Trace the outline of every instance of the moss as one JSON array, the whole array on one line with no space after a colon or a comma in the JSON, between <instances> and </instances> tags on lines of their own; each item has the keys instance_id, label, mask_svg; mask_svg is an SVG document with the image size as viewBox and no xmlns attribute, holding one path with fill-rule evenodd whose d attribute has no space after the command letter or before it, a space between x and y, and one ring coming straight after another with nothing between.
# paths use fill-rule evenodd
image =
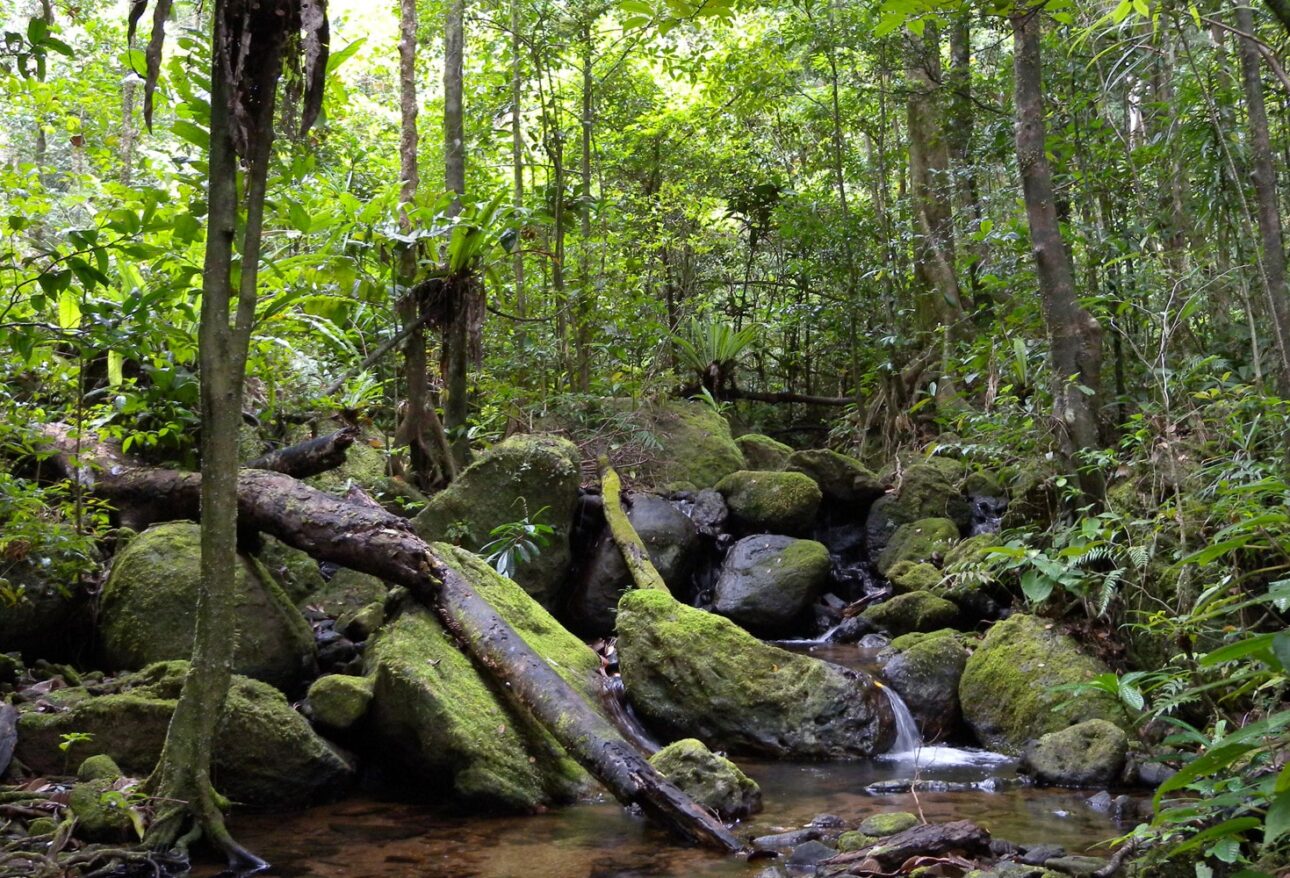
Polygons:
<instances>
[{"instance_id":1,"label":"moss","mask_svg":"<svg viewBox=\"0 0 1290 878\"><path fill-rule=\"evenodd\" d=\"M794 472L766 472L742 470L724 477L716 487L726 500L732 516L746 532L760 532L791 535L803 534L812 526L822 499L821 490L809 476Z\"/></svg>"},{"instance_id":2,"label":"moss","mask_svg":"<svg viewBox=\"0 0 1290 878\"><path fill-rule=\"evenodd\" d=\"M879 840L875 837L853 830L841 834L837 841L837 850L844 853L865 849L873 846Z\"/></svg>"},{"instance_id":3,"label":"moss","mask_svg":"<svg viewBox=\"0 0 1290 878\"><path fill-rule=\"evenodd\" d=\"M893 588L894 592L898 594L916 591L931 591L939 586L943 577L941 570L929 563L903 560L893 564L886 574Z\"/></svg>"},{"instance_id":4,"label":"moss","mask_svg":"<svg viewBox=\"0 0 1290 878\"><path fill-rule=\"evenodd\" d=\"M293 548L266 534L263 538L263 547L258 556L260 561L275 578L291 602L298 605L310 595L324 587L325 583L318 562L303 551Z\"/></svg>"},{"instance_id":5,"label":"moss","mask_svg":"<svg viewBox=\"0 0 1290 878\"><path fill-rule=\"evenodd\" d=\"M113 779L97 779L74 784L68 794L68 806L77 819L77 835L86 841L123 841L130 837L133 824L127 808L123 807L124 797L119 794L113 794Z\"/></svg>"},{"instance_id":6,"label":"moss","mask_svg":"<svg viewBox=\"0 0 1290 878\"><path fill-rule=\"evenodd\" d=\"M861 614L863 618L882 629L894 634L923 631L931 631L951 625L958 616L958 608L953 603L924 591L899 595L868 608Z\"/></svg>"},{"instance_id":7,"label":"moss","mask_svg":"<svg viewBox=\"0 0 1290 878\"><path fill-rule=\"evenodd\" d=\"M388 591L387 586L377 577L346 568L339 568L322 587L312 593L300 605L317 608L330 617L338 619L346 614L356 612L372 604L383 603Z\"/></svg>"},{"instance_id":8,"label":"moss","mask_svg":"<svg viewBox=\"0 0 1290 878\"><path fill-rule=\"evenodd\" d=\"M191 522L173 522L152 527L135 538L116 558L100 599L100 630L105 661L111 669L138 669L157 661L185 658L191 654L194 620L193 612L200 588L200 528ZM240 555L235 573L237 639L233 671L261 679L285 689L293 687L315 668L315 646L312 630L263 566L254 559Z\"/></svg>"},{"instance_id":9,"label":"moss","mask_svg":"<svg viewBox=\"0 0 1290 878\"><path fill-rule=\"evenodd\" d=\"M875 501L866 523L866 532L871 547L879 551L886 546L892 535L901 525L929 518L948 518L961 530L969 525L972 512L967 501L941 469L929 463L919 463L904 469L894 481L893 491Z\"/></svg>"},{"instance_id":10,"label":"moss","mask_svg":"<svg viewBox=\"0 0 1290 878\"><path fill-rule=\"evenodd\" d=\"M1007 491L1000 476L997 472L989 470L975 470L967 475L964 479L961 487L962 493L970 497L1007 497Z\"/></svg>"},{"instance_id":11,"label":"moss","mask_svg":"<svg viewBox=\"0 0 1290 878\"><path fill-rule=\"evenodd\" d=\"M812 478L819 486L825 499L830 502L849 506L857 504L867 505L883 494L883 487L878 477L858 460L828 449L797 451L790 458L786 467L788 471L802 473ZM864 509L853 509L857 515L863 513Z\"/></svg>"},{"instance_id":12,"label":"moss","mask_svg":"<svg viewBox=\"0 0 1290 878\"><path fill-rule=\"evenodd\" d=\"M1049 460L1029 462L1017 468L1008 481L1009 504L1002 520L1002 528L1007 529L1031 525L1046 526L1054 521L1060 510L1060 496L1056 485L1057 473L1055 464Z\"/></svg>"},{"instance_id":13,"label":"moss","mask_svg":"<svg viewBox=\"0 0 1290 878\"><path fill-rule=\"evenodd\" d=\"M644 407L637 412L636 419L640 425L655 435L662 444L662 450L640 475L647 484L659 485L683 481L692 483L699 488L712 487L725 476L744 467L743 453L733 439L728 422L710 407L700 402L674 400Z\"/></svg>"},{"instance_id":14,"label":"moss","mask_svg":"<svg viewBox=\"0 0 1290 878\"><path fill-rule=\"evenodd\" d=\"M983 745L1016 754L1028 740L1085 720L1098 718L1119 724L1125 721L1113 698L1102 693L1073 694L1068 691L1054 691L1056 686L1084 683L1109 670L1101 661L1083 654L1074 640L1050 628L1051 624L1027 614L1016 614L994 625L968 661L959 688L965 718Z\"/></svg>"},{"instance_id":15,"label":"moss","mask_svg":"<svg viewBox=\"0 0 1290 878\"><path fill-rule=\"evenodd\" d=\"M754 535L742 539L728 552L715 588L713 610L760 634L769 635L780 633L793 624L816 597L827 578L831 563L827 548L819 542L775 535Z\"/></svg>"},{"instance_id":16,"label":"moss","mask_svg":"<svg viewBox=\"0 0 1290 878\"><path fill-rule=\"evenodd\" d=\"M1115 783L1120 777L1128 752L1128 741L1125 732L1116 725L1101 719L1092 719L1042 736L1026 748L1023 761L1024 768L1042 783L1073 787L1102 786Z\"/></svg>"},{"instance_id":17,"label":"moss","mask_svg":"<svg viewBox=\"0 0 1290 878\"><path fill-rule=\"evenodd\" d=\"M361 438L352 444L347 451L345 461L341 466L307 479L307 483L320 490L335 494L343 494L353 484L371 492L384 483L388 467L388 457L382 438L374 435ZM302 435L298 438L302 440L307 436Z\"/></svg>"},{"instance_id":18,"label":"moss","mask_svg":"<svg viewBox=\"0 0 1290 878\"><path fill-rule=\"evenodd\" d=\"M790 457L794 453L791 447L770 437L760 434L748 434L738 437L734 440L742 452L746 467L753 470L778 471L785 469Z\"/></svg>"},{"instance_id":19,"label":"moss","mask_svg":"<svg viewBox=\"0 0 1290 878\"><path fill-rule=\"evenodd\" d=\"M689 738L672 743L650 757L650 763L666 778L678 786L699 804L715 812L724 820L739 819L761 811L761 793L759 787L731 761L711 752L700 740Z\"/></svg>"},{"instance_id":20,"label":"moss","mask_svg":"<svg viewBox=\"0 0 1290 878\"><path fill-rule=\"evenodd\" d=\"M60 824L58 820L47 817L42 817L32 820L27 826L27 832L29 837L33 837L52 834L56 831Z\"/></svg>"},{"instance_id":21,"label":"moss","mask_svg":"<svg viewBox=\"0 0 1290 878\"><path fill-rule=\"evenodd\" d=\"M415 605L384 627L368 648L368 663L374 678L373 699L369 714L374 734L405 768L424 780L446 779L458 794L473 801L524 810L574 797L585 789L589 779L544 730L502 701L449 634L429 612ZM597 693L599 658L523 591L468 551L441 544L434 546L445 562L462 574L528 644L593 705Z\"/></svg>"},{"instance_id":22,"label":"moss","mask_svg":"<svg viewBox=\"0 0 1290 878\"><path fill-rule=\"evenodd\" d=\"M554 606L561 600L571 561L569 542L581 479L580 453L574 444L557 436L520 434L495 445L464 470L450 487L434 496L413 521L417 532L423 539L455 541L475 551L491 540L490 531L499 526L529 517L551 525L555 532L536 558L519 566L515 576L517 583L546 606Z\"/></svg>"},{"instance_id":23,"label":"moss","mask_svg":"<svg viewBox=\"0 0 1290 878\"><path fill-rule=\"evenodd\" d=\"M881 838L897 834L920 824L917 816L909 812L895 811L871 815L859 825L858 831L865 834Z\"/></svg>"},{"instance_id":24,"label":"moss","mask_svg":"<svg viewBox=\"0 0 1290 878\"><path fill-rule=\"evenodd\" d=\"M121 769L111 757L105 754L99 754L85 759L78 768L77 773L78 780L84 781L105 779L114 780L123 776Z\"/></svg>"},{"instance_id":25,"label":"moss","mask_svg":"<svg viewBox=\"0 0 1290 878\"><path fill-rule=\"evenodd\" d=\"M320 677L309 688L307 697L311 708L314 721L322 726L339 731L345 731L356 725L366 714L373 695L373 682L371 678L332 674Z\"/></svg>"},{"instance_id":26,"label":"moss","mask_svg":"<svg viewBox=\"0 0 1290 878\"><path fill-rule=\"evenodd\" d=\"M618 647L624 683L633 704L649 720L677 736L699 738L710 746L743 752L811 758L871 755L889 748L894 732L885 696L867 675L767 645L725 618L683 605L664 592L635 590L624 595L618 607Z\"/></svg>"},{"instance_id":27,"label":"moss","mask_svg":"<svg viewBox=\"0 0 1290 878\"><path fill-rule=\"evenodd\" d=\"M988 556L988 550L1001 544L1000 535L993 533L984 533L971 536L960 541L946 551L944 558L944 567L949 568L960 565L971 566L983 563Z\"/></svg>"},{"instance_id":28,"label":"moss","mask_svg":"<svg viewBox=\"0 0 1290 878\"><path fill-rule=\"evenodd\" d=\"M941 560L959 539L959 528L953 521L943 518L927 518L904 524L896 529L878 557L877 566L879 571L885 574L897 563L902 561L927 562Z\"/></svg>"},{"instance_id":29,"label":"moss","mask_svg":"<svg viewBox=\"0 0 1290 878\"><path fill-rule=\"evenodd\" d=\"M385 619L385 607L383 601L371 603L359 608L346 610L338 615L336 621L336 628L344 633L347 637L356 642L363 642L378 631Z\"/></svg>"}]
</instances>

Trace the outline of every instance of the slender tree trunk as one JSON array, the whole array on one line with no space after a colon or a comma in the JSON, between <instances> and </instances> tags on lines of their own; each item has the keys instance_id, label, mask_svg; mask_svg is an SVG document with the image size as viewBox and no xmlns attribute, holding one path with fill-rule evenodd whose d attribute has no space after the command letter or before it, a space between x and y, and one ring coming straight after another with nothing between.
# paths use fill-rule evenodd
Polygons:
<instances>
[{"instance_id":1,"label":"slender tree trunk","mask_svg":"<svg viewBox=\"0 0 1290 878\"><path fill-rule=\"evenodd\" d=\"M1255 193L1261 250L1260 259L1262 278L1269 306L1274 349L1278 358L1278 388L1283 395L1290 395L1290 295L1287 291L1283 231L1278 202L1277 183L1260 71L1260 55L1257 45L1250 39L1238 38L1250 136L1251 176ZM1254 23L1251 9L1242 3L1236 7L1237 29L1247 34L1254 34Z\"/></svg>"},{"instance_id":2,"label":"slender tree trunk","mask_svg":"<svg viewBox=\"0 0 1290 878\"><path fill-rule=\"evenodd\" d=\"M1072 260L1062 238L1046 149L1042 80L1040 8L1036 7L1010 16L1014 39L1016 150L1044 314L1049 334L1055 417L1065 451L1077 468L1080 486L1087 502L1099 502L1106 493L1102 472L1078 459L1078 453L1095 449L1099 443L1098 405L1100 400L1101 328L1097 321L1077 300Z\"/></svg>"},{"instance_id":3,"label":"slender tree trunk","mask_svg":"<svg viewBox=\"0 0 1290 878\"><path fill-rule=\"evenodd\" d=\"M522 60L522 0L511 0L511 30L513 62L511 87L512 95L512 145L513 205L518 217L524 206L524 158L522 124L523 73ZM516 315L522 318L527 317L527 305L525 291L523 240L522 235L516 242L513 258L514 282L514 306ZM527 334L525 324L521 322L516 334L516 347L522 356L527 356Z\"/></svg>"},{"instance_id":4,"label":"slender tree trunk","mask_svg":"<svg viewBox=\"0 0 1290 878\"><path fill-rule=\"evenodd\" d=\"M972 102L971 52L971 8L965 8L955 15L950 26L950 48L951 68L946 80L950 90L949 126L945 134L949 151L959 210L967 215L962 221L962 228L977 228L983 217L976 166L972 158L972 146L975 128L975 115ZM968 243L968 248L972 256L968 271L968 285L973 305L978 307L981 293L979 277L985 250L984 245Z\"/></svg>"},{"instance_id":5,"label":"slender tree trunk","mask_svg":"<svg viewBox=\"0 0 1290 878\"><path fill-rule=\"evenodd\" d=\"M590 270L592 182L591 150L592 146L594 95L594 63L591 26L589 22L583 25L582 38L581 142L580 161L580 231L579 252L580 256L578 301L574 316L575 374L572 383L582 393L590 390L590 361L591 321L595 296Z\"/></svg>"},{"instance_id":6,"label":"slender tree trunk","mask_svg":"<svg viewBox=\"0 0 1290 878\"><path fill-rule=\"evenodd\" d=\"M465 0L448 0L445 28L444 121L445 187L456 195L449 213L454 216L460 211L466 188L465 167L463 95L464 33ZM469 309L466 303L473 290L471 279L464 279L445 291L452 301L451 318L444 334L444 356L446 363L447 400L445 406L445 425L452 438L454 456L459 464L464 463L468 449L466 430L468 411Z\"/></svg>"}]
</instances>

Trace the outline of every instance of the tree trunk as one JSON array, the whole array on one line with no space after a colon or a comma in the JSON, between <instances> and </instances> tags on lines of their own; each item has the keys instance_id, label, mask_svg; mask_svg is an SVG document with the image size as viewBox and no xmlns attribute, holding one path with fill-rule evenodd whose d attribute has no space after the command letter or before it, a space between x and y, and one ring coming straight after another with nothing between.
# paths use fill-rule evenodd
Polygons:
<instances>
[{"instance_id":1,"label":"tree trunk","mask_svg":"<svg viewBox=\"0 0 1290 878\"><path fill-rule=\"evenodd\" d=\"M965 218L962 228L978 228L983 217L976 166L972 158L972 145L975 127L975 115L972 102L971 51L971 23L972 9L966 8L955 14L950 26L950 48L951 68L946 80L950 90L949 128L946 134L959 209L970 216L971 226ZM981 265L987 251L981 243L969 243L967 247L972 257L968 272L968 282L973 306L980 306L981 290L979 280Z\"/></svg>"},{"instance_id":2,"label":"tree trunk","mask_svg":"<svg viewBox=\"0 0 1290 878\"><path fill-rule=\"evenodd\" d=\"M581 142L580 163L580 202L579 281L578 300L574 316L575 372L571 383L580 392L588 392L590 388L591 338L591 323L595 294L591 274L591 202L592 178L591 155L593 126L594 88L593 48L591 27L589 23L583 25L582 38Z\"/></svg>"},{"instance_id":3,"label":"tree trunk","mask_svg":"<svg viewBox=\"0 0 1290 878\"><path fill-rule=\"evenodd\" d=\"M1087 502L1100 502L1106 490L1103 475L1096 467L1078 459L1079 454L1099 447L1098 404L1100 400L1101 328L1097 321L1077 300L1071 257L1061 236L1049 162L1046 153L1042 83L1040 7L1011 15L1014 41L1016 149L1041 297L1050 343L1055 419L1061 433L1062 448L1077 469L1080 486Z\"/></svg>"},{"instance_id":4,"label":"tree trunk","mask_svg":"<svg viewBox=\"0 0 1290 878\"><path fill-rule=\"evenodd\" d=\"M465 0L449 0L445 25L444 122L445 188L456 195L449 212L454 216L460 212L466 189L464 136L463 85ZM466 430L468 415L468 318L467 297L472 291L471 282L466 280L451 284L445 292L451 303L451 318L446 326L443 341L447 391L444 419L446 428L451 437L454 458L459 466L465 463L469 445Z\"/></svg>"},{"instance_id":5,"label":"tree trunk","mask_svg":"<svg viewBox=\"0 0 1290 878\"><path fill-rule=\"evenodd\" d=\"M524 206L524 158L521 111L523 94L522 63L522 0L511 0L511 44L513 59L511 88L512 94L512 146L513 206L518 217ZM522 320L527 317L527 306L525 294L523 239L522 235L516 241L513 255L514 287L514 307L516 315ZM525 325L522 321L518 326L516 337L516 347L522 357L527 357L527 334Z\"/></svg>"},{"instance_id":6,"label":"tree trunk","mask_svg":"<svg viewBox=\"0 0 1290 878\"><path fill-rule=\"evenodd\" d=\"M621 479L604 456L600 456L599 463L601 474L603 503L605 516L612 537L619 550L637 588L654 589L670 592L661 576L652 563L645 545L628 518L621 500Z\"/></svg>"},{"instance_id":7,"label":"tree trunk","mask_svg":"<svg viewBox=\"0 0 1290 878\"><path fill-rule=\"evenodd\" d=\"M1238 41L1250 135L1251 177L1255 193L1260 237L1260 264L1263 283L1269 306L1274 349L1278 357L1278 389L1283 396L1290 396L1290 297L1286 285L1286 266L1282 224L1279 210L1277 183L1260 71L1260 54L1257 45L1250 39L1242 37ZM1236 10L1237 29L1247 34L1254 34L1253 14L1248 6L1238 3Z\"/></svg>"}]
</instances>

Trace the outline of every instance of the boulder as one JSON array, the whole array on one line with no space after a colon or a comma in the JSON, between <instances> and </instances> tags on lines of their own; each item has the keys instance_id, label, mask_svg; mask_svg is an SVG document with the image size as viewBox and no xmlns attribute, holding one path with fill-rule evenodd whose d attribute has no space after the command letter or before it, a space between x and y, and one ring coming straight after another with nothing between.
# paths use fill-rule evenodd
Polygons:
<instances>
[{"instance_id":1,"label":"boulder","mask_svg":"<svg viewBox=\"0 0 1290 878\"><path fill-rule=\"evenodd\" d=\"M373 678L349 675L329 674L318 678L309 688L307 698L314 722L327 729L340 732L347 731L359 723L366 714L373 695Z\"/></svg>"},{"instance_id":2,"label":"boulder","mask_svg":"<svg viewBox=\"0 0 1290 878\"><path fill-rule=\"evenodd\" d=\"M1085 682L1110 670L1100 661L1083 653L1073 639L1053 629L1052 624L1028 614L1015 614L993 625L967 662L958 690L965 720L983 745L1009 753L1019 753L1028 741L1090 719L1104 719L1117 724L1124 721L1116 700L1104 693L1083 693L1076 695L1068 691L1055 691L1054 687Z\"/></svg>"},{"instance_id":3,"label":"boulder","mask_svg":"<svg viewBox=\"0 0 1290 878\"><path fill-rule=\"evenodd\" d=\"M626 515L646 547L651 561L673 593L683 595L687 594L700 547L699 531L693 520L668 500L652 494L633 494ZM578 629L591 636L603 636L612 633L618 600L622 593L632 586L632 580L619 548L605 527L598 538L584 567L581 581L570 601L568 611Z\"/></svg>"},{"instance_id":4,"label":"boulder","mask_svg":"<svg viewBox=\"0 0 1290 878\"><path fill-rule=\"evenodd\" d=\"M746 468L754 470L771 471L784 470L793 452L791 447L768 436L760 434L746 434L734 439L743 454Z\"/></svg>"},{"instance_id":5,"label":"boulder","mask_svg":"<svg viewBox=\"0 0 1290 878\"><path fill-rule=\"evenodd\" d=\"M781 633L790 628L818 595L829 574L830 560L826 547L818 542L773 535L758 535L740 539L727 554L714 590L714 611L733 620L749 630L764 634Z\"/></svg>"},{"instance_id":6,"label":"boulder","mask_svg":"<svg viewBox=\"0 0 1290 878\"><path fill-rule=\"evenodd\" d=\"M933 591L939 587L943 578L943 572L932 564L927 562L899 561L891 566L886 574L895 594L902 594L917 591Z\"/></svg>"},{"instance_id":7,"label":"boulder","mask_svg":"<svg viewBox=\"0 0 1290 878\"><path fill-rule=\"evenodd\" d=\"M1124 731L1116 725L1101 719L1091 719L1058 731L1048 733L1028 745L1023 752L1022 767L1040 783L1068 787L1100 787L1115 783L1120 778L1128 752L1128 740Z\"/></svg>"},{"instance_id":8,"label":"boulder","mask_svg":"<svg viewBox=\"0 0 1290 878\"><path fill-rule=\"evenodd\" d=\"M800 535L809 531L813 524L822 499L821 490L811 478L801 473L749 471L741 470L725 477L716 486L728 504L732 518L744 533L766 533Z\"/></svg>"},{"instance_id":9,"label":"boulder","mask_svg":"<svg viewBox=\"0 0 1290 878\"><path fill-rule=\"evenodd\" d=\"M372 740L391 769L417 783L450 790L474 804L526 811L555 802L569 801L588 788L590 779L543 729L501 697L431 612L411 603L368 644L367 663L375 684L367 718ZM598 702L600 657L565 629L517 584L501 576L478 557L462 549L440 544L434 547L442 559L464 576L530 646L594 706Z\"/></svg>"},{"instance_id":10,"label":"boulder","mask_svg":"<svg viewBox=\"0 0 1290 878\"><path fill-rule=\"evenodd\" d=\"M641 467L640 477L643 483L661 488L686 482L698 489L713 487L724 477L745 467L743 453L732 438L729 424L723 416L705 403L685 400L669 400L640 407L630 416L633 422L656 438L661 448L650 453L651 461Z\"/></svg>"},{"instance_id":11,"label":"boulder","mask_svg":"<svg viewBox=\"0 0 1290 878\"><path fill-rule=\"evenodd\" d=\"M278 690L259 681L235 675L217 729L213 750L213 781L220 792L236 802L259 808L299 807L334 794L354 777L354 767L316 733ZM54 711L25 705L20 720L16 757L37 773L64 774L69 756L80 760L95 754L108 754L126 775L146 778L156 765L187 668L187 661L159 663L114 682L108 694L94 695L79 687L52 691L41 699L55 705ZM59 749L65 735L89 735L64 752Z\"/></svg>"},{"instance_id":12,"label":"boulder","mask_svg":"<svg viewBox=\"0 0 1290 878\"><path fill-rule=\"evenodd\" d=\"M1061 510L1060 490L1057 485L1058 474L1056 464L1050 460L1030 461L1020 466L1012 473L1007 485L1009 502L1002 520L1002 528L1009 529L1033 525L1045 528L1054 521Z\"/></svg>"},{"instance_id":13,"label":"boulder","mask_svg":"<svg viewBox=\"0 0 1290 878\"><path fill-rule=\"evenodd\" d=\"M857 519L862 517L871 503L883 494L883 487L877 476L856 459L828 449L815 449L794 452L784 468L791 472L800 472L812 478L818 485L826 502L842 507Z\"/></svg>"},{"instance_id":14,"label":"boulder","mask_svg":"<svg viewBox=\"0 0 1290 878\"><path fill-rule=\"evenodd\" d=\"M760 788L731 761L712 752L699 740L689 738L672 743L650 757L650 762L659 773L682 789L697 803L717 813L723 820L730 821L740 819L759 812L763 806Z\"/></svg>"},{"instance_id":15,"label":"boulder","mask_svg":"<svg viewBox=\"0 0 1290 878\"><path fill-rule=\"evenodd\" d=\"M75 569L83 565L72 559L51 558L48 566L29 554L25 559L0 563L0 653L10 652L21 653L29 662L39 658L58 660L73 658L90 638L92 627L92 600L89 590L77 584ZM5 596L6 590L16 597Z\"/></svg>"},{"instance_id":16,"label":"boulder","mask_svg":"<svg viewBox=\"0 0 1290 878\"><path fill-rule=\"evenodd\" d=\"M155 662L188 658L191 654L196 604L201 582L200 559L200 527L194 523L183 521L155 525L134 538L116 557L99 601L100 633L105 664L115 670L136 670ZM262 564L252 557L239 555L235 571L236 629L226 634L236 638L233 670L288 691L316 672L316 653L312 630Z\"/></svg>"},{"instance_id":17,"label":"boulder","mask_svg":"<svg viewBox=\"0 0 1290 878\"><path fill-rule=\"evenodd\" d=\"M286 545L272 536L264 535L262 539L262 548L257 554L258 559L274 577L290 601L298 606L315 592L323 588L326 583L318 562L305 552Z\"/></svg>"},{"instance_id":18,"label":"boulder","mask_svg":"<svg viewBox=\"0 0 1290 878\"><path fill-rule=\"evenodd\" d=\"M920 825L921 822L917 816L909 812L899 811L878 813L870 816L858 826L856 831L866 835L880 838L894 835Z\"/></svg>"},{"instance_id":19,"label":"boulder","mask_svg":"<svg viewBox=\"0 0 1290 878\"><path fill-rule=\"evenodd\" d=\"M883 653L887 657L881 675L906 704L920 727L924 741L946 740L958 727L962 717L957 689L969 655L959 641L958 633L945 628L928 633L913 633L895 639Z\"/></svg>"},{"instance_id":20,"label":"boulder","mask_svg":"<svg viewBox=\"0 0 1290 878\"><path fill-rule=\"evenodd\" d=\"M877 569L885 575L896 564L903 561L916 562L935 562L943 559L945 555L959 539L959 530L953 521L945 518L927 518L903 524L894 531L886 545L878 556Z\"/></svg>"},{"instance_id":21,"label":"boulder","mask_svg":"<svg viewBox=\"0 0 1290 878\"><path fill-rule=\"evenodd\" d=\"M518 566L514 579L543 605L552 608L561 598L571 562L570 539L580 484L580 452L570 441L553 435L514 435L487 450L446 489L434 496L412 522L422 539L455 542L476 551L493 539L490 532L499 526L526 518L551 525L554 530L549 542L535 558Z\"/></svg>"},{"instance_id":22,"label":"boulder","mask_svg":"<svg viewBox=\"0 0 1290 878\"><path fill-rule=\"evenodd\" d=\"M76 833L81 839L93 842L120 842L129 840L133 834L133 823L127 799L121 792L115 789L115 779L94 779L80 782L73 785L67 795L67 805L76 819Z\"/></svg>"},{"instance_id":23,"label":"boulder","mask_svg":"<svg viewBox=\"0 0 1290 878\"><path fill-rule=\"evenodd\" d=\"M352 443L347 449L344 464L306 479L307 483L320 490L343 496L352 484L375 496L382 494L387 481L388 459L383 439L378 433L371 433ZM296 437L296 441L302 441L310 437L302 433Z\"/></svg>"},{"instance_id":24,"label":"boulder","mask_svg":"<svg viewBox=\"0 0 1290 878\"><path fill-rule=\"evenodd\" d=\"M891 491L875 501L866 520L865 529L871 552L876 555L885 547L899 526L926 518L949 518L961 532L969 526L971 519L971 508L941 466L929 462L912 465L900 472Z\"/></svg>"},{"instance_id":25,"label":"boulder","mask_svg":"<svg viewBox=\"0 0 1290 878\"><path fill-rule=\"evenodd\" d=\"M302 609L306 607L315 608L327 616L335 619L354 614L373 604L383 604L389 589L379 578L346 568L337 568L321 586L309 594L299 605Z\"/></svg>"},{"instance_id":26,"label":"boulder","mask_svg":"<svg viewBox=\"0 0 1290 878\"><path fill-rule=\"evenodd\" d=\"M729 516L729 509L722 495L712 487L696 492L690 501L688 515L695 524L700 534L706 537L714 539L724 533Z\"/></svg>"},{"instance_id":27,"label":"boulder","mask_svg":"<svg viewBox=\"0 0 1290 878\"><path fill-rule=\"evenodd\" d=\"M628 591L619 604L617 645L623 681L631 701L644 718L675 737L697 737L713 748L780 757L819 758L866 756L887 751L895 737L894 725L888 700L869 675L765 644L724 617L686 606L659 590Z\"/></svg>"},{"instance_id":28,"label":"boulder","mask_svg":"<svg viewBox=\"0 0 1290 878\"><path fill-rule=\"evenodd\" d=\"M918 591L898 595L868 608L861 614L861 618L892 635L899 635L914 632L930 632L953 625L958 616L958 609L953 603L924 591Z\"/></svg>"}]
</instances>

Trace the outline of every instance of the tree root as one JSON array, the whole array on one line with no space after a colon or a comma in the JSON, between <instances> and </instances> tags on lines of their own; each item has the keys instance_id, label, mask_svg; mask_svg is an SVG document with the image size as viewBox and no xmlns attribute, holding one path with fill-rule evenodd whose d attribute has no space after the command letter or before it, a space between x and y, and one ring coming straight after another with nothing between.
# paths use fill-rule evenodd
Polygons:
<instances>
[{"instance_id":1,"label":"tree root","mask_svg":"<svg viewBox=\"0 0 1290 878\"><path fill-rule=\"evenodd\" d=\"M241 875L249 875L266 870L269 864L239 844L228 831L223 813L229 802L215 790L208 780L183 767L175 771L167 771L164 760L145 786L159 804L144 839L144 845L154 851L168 850L185 857L193 844L203 839L225 856L229 871Z\"/></svg>"}]
</instances>

